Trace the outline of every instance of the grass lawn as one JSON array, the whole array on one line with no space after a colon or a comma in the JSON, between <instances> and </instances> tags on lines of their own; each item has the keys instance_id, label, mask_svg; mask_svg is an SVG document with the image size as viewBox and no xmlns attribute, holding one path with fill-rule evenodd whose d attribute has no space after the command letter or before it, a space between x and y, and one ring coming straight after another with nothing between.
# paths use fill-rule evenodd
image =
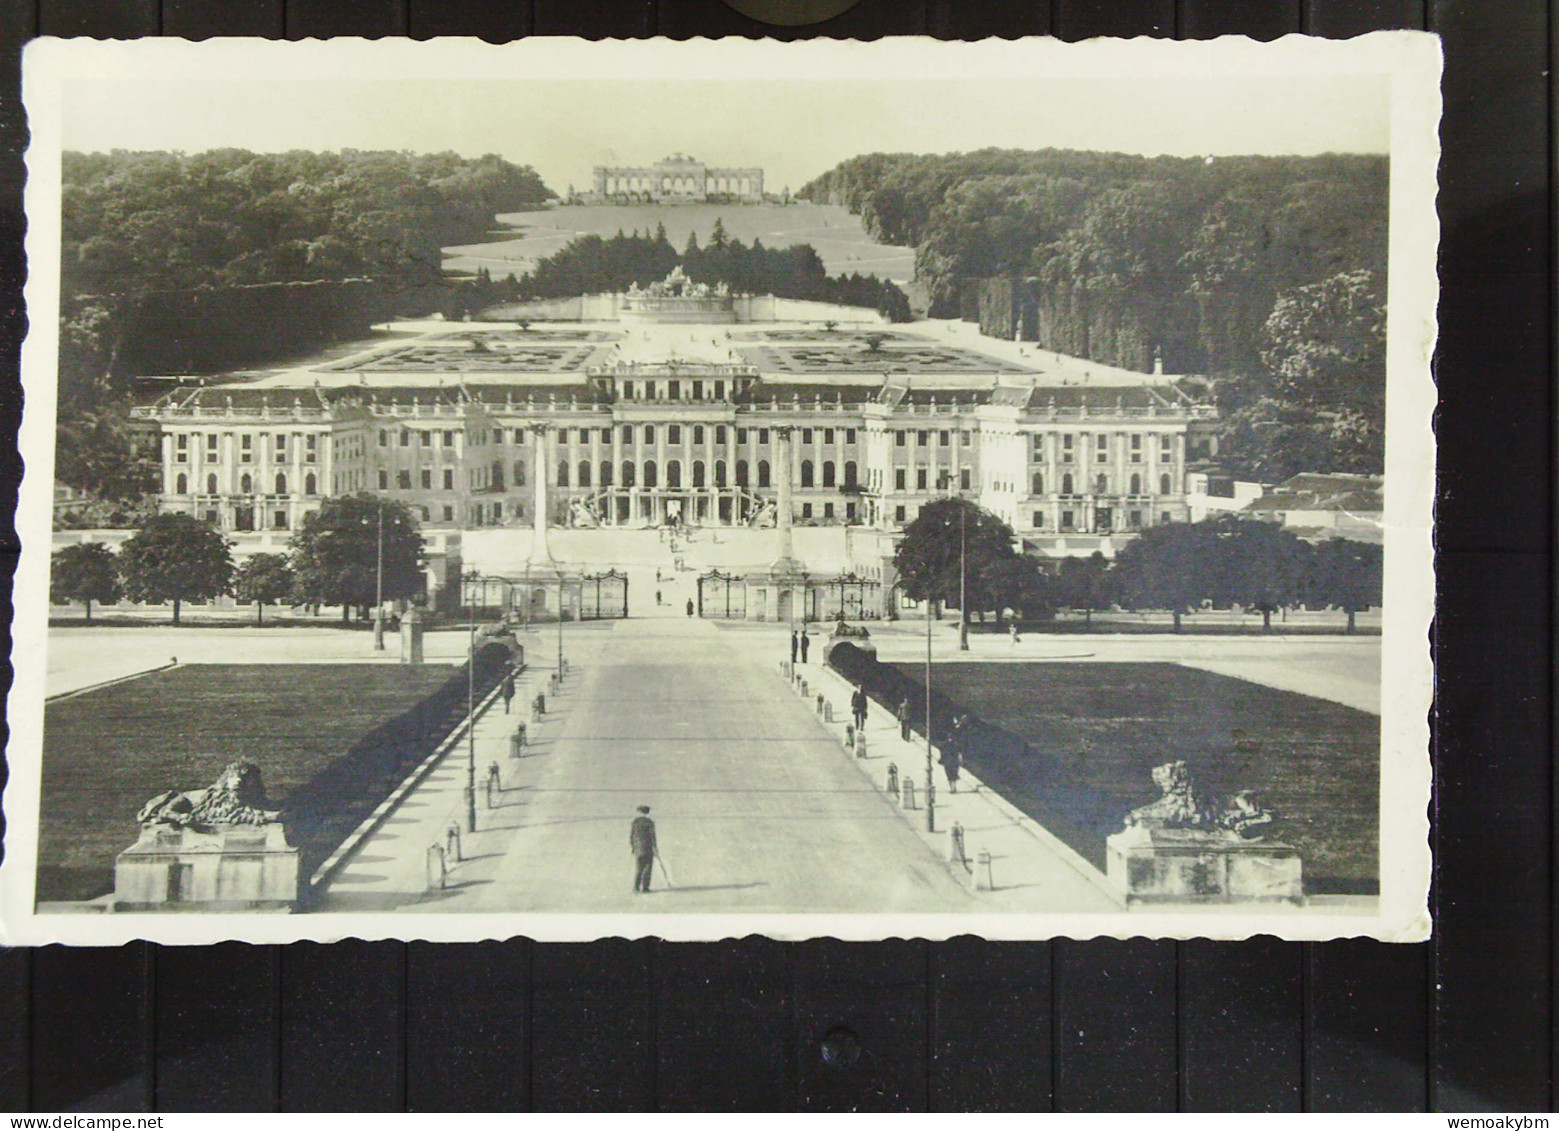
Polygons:
<instances>
[{"instance_id":1,"label":"grass lawn","mask_svg":"<svg viewBox=\"0 0 1559 1131\"><path fill-rule=\"evenodd\" d=\"M180 667L62 700L46 706L37 897L41 900L88 900L112 890L114 857L137 839L136 813L148 799L169 788L193 789L208 786L227 763L244 757L260 765L271 804L287 809L293 843L303 847L306 865L317 863L387 793L436 728L450 721L446 712L417 709L463 671L450 665L210 665ZM460 679L457 708L464 709L464 678Z\"/></svg>"},{"instance_id":2,"label":"grass lawn","mask_svg":"<svg viewBox=\"0 0 1559 1131\"><path fill-rule=\"evenodd\" d=\"M1186 760L1198 790L1224 794L1248 788L1279 816L1271 835L1295 846L1303 854L1306 889L1314 893L1372 894L1378 891L1379 721L1374 715L1312 697L1167 663L954 663L933 666L935 689L986 721L1024 739L1033 751L1027 758L972 751L966 762L975 774L1096 864L1104 865L1104 837L1119 829L1127 811L1158 799L1150 777L1151 767L1172 760ZM920 666L893 665L910 678L920 678Z\"/></svg>"}]
</instances>

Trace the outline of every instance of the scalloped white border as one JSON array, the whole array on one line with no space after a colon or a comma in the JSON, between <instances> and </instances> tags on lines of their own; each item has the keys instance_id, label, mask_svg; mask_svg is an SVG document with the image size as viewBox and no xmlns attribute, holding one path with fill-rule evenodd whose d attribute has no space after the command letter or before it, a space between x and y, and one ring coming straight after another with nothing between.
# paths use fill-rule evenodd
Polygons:
<instances>
[{"instance_id":1,"label":"scalloped white border","mask_svg":"<svg viewBox=\"0 0 1559 1131\"><path fill-rule=\"evenodd\" d=\"M1430 365L1436 338L1438 220L1435 209L1441 62L1439 39L1419 32L1381 32L1342 42L1291 36L1267 44L1236 36L1209 41L1020 39L951 44L922 38L851 41L531 39L500 46L467 39L410 40L38 40L24 55L24 99L32 132L26 187L29 333L21 355L26 404L19 440L26 467L17 518L23 552L16 575L5 857L0 869L0 943L116 945L134 939L194 944L233 939L264 943L345 938L460 941L526 936L543 941L650 936L683 941L762 935L780 939L831 937L851 940L972 935L993 939L1133 937L1241 939L1261 933L1299 941L1351 936L1414 942L1428 937L1430 742L1433 676L1428 637L1434 610L1432 519L1435 487L1434 388ZM1038 73L1051 77L1173 77L1380 74L1390 79L1391 108L1385 608L1382 658L1381 896L1374 914L1283 912L1055 914L840 914L559 915L555 914L37 915L32 911L44 692L55 401L62 89L76 79L206 78L271 84L304 77L490 80L585 78L827 80L1031 79Z\"/></svg>"}]
</instances>

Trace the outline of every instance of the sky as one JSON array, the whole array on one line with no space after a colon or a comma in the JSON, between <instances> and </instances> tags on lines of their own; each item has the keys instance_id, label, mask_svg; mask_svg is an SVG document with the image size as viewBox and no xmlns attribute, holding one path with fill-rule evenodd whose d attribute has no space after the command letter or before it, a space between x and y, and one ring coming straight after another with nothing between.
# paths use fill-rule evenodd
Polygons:
<instances>
[{"instance_id":1,"label":"sky","mask_svg":"<svg viewBox=\"0 0 1559 1131\"><path fill-rule=\"evenodd\" d=\"M1169 78L1078 77L1001 80L590 81L570 80L299 80L271 83L201 79L72 80L62 90L62 140L66 150L165 149L193 152L226 146L263 151L357 148L498 155L534 167L553 192L589 187L595 164L647 165L677 151L719 166L761 166L768 190L794 189L849 157L874 151L944 153L994 146L1033 149L1050 147L1177 155L1385 153L1389 150L1388 84L1380 75L1337 74L1305 77Z\"/></svg>"}]
</instances>

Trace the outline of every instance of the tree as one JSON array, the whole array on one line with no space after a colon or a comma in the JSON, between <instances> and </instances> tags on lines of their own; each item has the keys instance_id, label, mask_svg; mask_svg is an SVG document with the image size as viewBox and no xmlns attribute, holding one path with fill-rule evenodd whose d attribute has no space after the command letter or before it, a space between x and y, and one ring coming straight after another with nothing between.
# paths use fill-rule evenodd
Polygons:
<instances>
[{"instance_id":1,"label":"tree","mask_svg":"<svg viewBox=\"0 0 1559 1131\"><path fill-rule=\"evenodd\" d=\"M893 557L903 593L913 600L959 605L961 587L975 598L991 589L988 580L1000 565L1015 558L1013 529L992 513L967 500L949 497L926 504L905 530ZM961 640L966 640L968 611L961 608Z\"/></svg>"},{"instance_id":2,"label":"tree","mask_svg":"<svg viewBox=\"0 0 1559 1131\"><path fill-rule=\"evenodd\" d=\"M381 590L380 543L382 528L382 596L388 600L409 599L423 594L425 583L422 569L423 541L415 518L408 506L366 493L326 499L319 509L308 515L291 540L290 553L297 594L312 604L341 605L344 624L352 607L364 610L374 604Z\"/></svg>"},{"instance_id":3,"label":"tree","mask_svg":"<svg viewBox=\"0 0 1559 1131\"><path fill-rule=\"evenodd\" d=\"M1347 631L1352 634L1356 629L1356 613L1381 604L1383 584L1383 551L1381 546L1342 538L1334 538L1321 543L1311 550L1305 596L1306 604L1340 609L1347 614Z\"/></svg>"},{"instance_id":4,"label":"tree","mask_svg":"<svg viewBox=\"0 0 1559 1131\"><path fill-rule=\"evenodd\" d=\"M158 514L147 520L120 550L119 559L125 594L133 601L153 603L172 602L174 626L179 625L182 601L211 599L227 591L234 570L227 541L207 523L185 514Z\"/></svg>"},{"instance_id":5,"label":"tree","mask_svg":"<svg viewBox=\"0 0 1559 1131\"><path fill-rule=\"evenodd\" d=\"M1162 609L1172 612L1175 632L1181 631L1183 615L1211 596L1211 568L1216 550L1215 536L1208 524L1169 523L1148 528L1124 548L1117 559L1115 569L1121 594L1126 603L1135 608Z\"/></svg>"},{"instance_id":6,"label":"tree","mask_svg":"<svg viewBox=\"0 0 1559 1131\"><path fill-rule=\"evenodd\" d=\"M1092 612L1106 610L1112 602L1111 583L1113 576L1101 552L1096 551L1087 557L1069 557L1061 560L1059 574L1059 601L1065 607L1085 612L1085 624L1090 627Z\"/></svg>"},{"instance_id":7,"label":"tree","mask_svg":"<svg viewBox=\"0 0 1559 1131\"><path fill-rule=\"evenodd\" d=\"M1298 603L1307 574L1310 546L1291 531L1274 523L1246 519L1233 515L1223 515L1203 523L1216 541L1210 579L1210 596L1216 604L1237 604L1262 612L1264 631L1271 631L1271 613Z\"/></svg>"},{"instance_id":8,"label":"tree","mask_svg":"<svg viewBox=\"0 0 1559 1131\"><path fill-rule=\"evenodd\" d=\"M65 604L76 601L84 602L86 622L91 623L92 602L115 603L122 593L117 557L108 547L100 543L82 543L64 547L54 553L51 562L50 601L55 604Z\"/></svg>"},{"instance_id":9,"label":"tree","mask_svg":"<svg viewBox=\"0 0 1559 1131\"><path fill-rule=\"evenodd\" d=\"M285 554L256 553L243 562L236 574L233 587L235 596L241 601L253 601L257 608L257 624L263 624L263 609L266 603L275 604L288 598L293 593L294 577L288 560Z\"/></svg>"}]
</instances>

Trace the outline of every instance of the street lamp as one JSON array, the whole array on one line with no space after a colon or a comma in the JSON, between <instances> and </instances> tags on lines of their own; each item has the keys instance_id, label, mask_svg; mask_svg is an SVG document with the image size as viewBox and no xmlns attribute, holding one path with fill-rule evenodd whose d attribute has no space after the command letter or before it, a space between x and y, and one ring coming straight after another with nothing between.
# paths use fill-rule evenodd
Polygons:
<instances>
[{"instance_id":1,"label":"street lamp","mask_svg":"<svg viewBox=\"0 0 1559 1131\"><path fill-rule=\"evenodd\" d=\"M966 554L966 520L967 510L960 495L959 500L960 532L960 651L968 651L968 616Z\"/></svg>"},{"instance_id":2,"label":"street lamp","mask_svg":"<svg viewBox=\"0 0 1559 1131\"><path fill-rule=\"evenodd\" d=\"M476 829L475 746L474 687L475 683L476 633L475 611L473 605L469 628L468 661L468 717L467 721L468 743L467 783L465 789L465 801L468 832L474 833Z\"/></svg>"},{"instance_id":3,"label":"street lamp","mask_svg":"<svg viewBox=\"0 0 1559 1131\"><path fill-rule=\"evenodd\" d=\"M926 639L926 657L924 667L925 783L927 832L935 832L935 793L933 771L931 680L932 650L932 631L931 600L929 592L925 604Z\"/></svg>"},{"instance_id":4,"label":"street lamp","mask_svg":"<svg viewBox=\"0 0 1559 1131\"><path fill-rule=\"evenodd\" d=\"M383 616L383 533L384 505L380 499L377 504L376 574L376 600L373 631L373 646L376 651L385 651Z\"/></svg>"}]
</instances>

